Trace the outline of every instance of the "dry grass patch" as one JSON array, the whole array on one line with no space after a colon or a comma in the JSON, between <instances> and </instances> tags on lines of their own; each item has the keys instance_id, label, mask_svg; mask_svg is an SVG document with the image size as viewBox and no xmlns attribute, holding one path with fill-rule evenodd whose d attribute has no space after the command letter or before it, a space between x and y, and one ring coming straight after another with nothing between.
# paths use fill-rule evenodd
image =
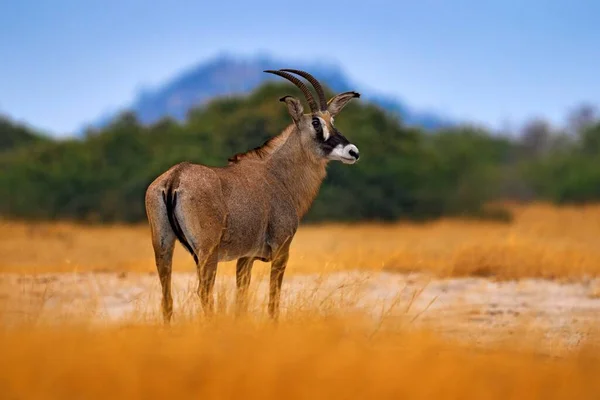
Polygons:
<instances>
[{"instance_id":1,"label":"dry grass patch","mask_svg":"<svg viewBox=\"0 0 600 400\"><path fill-rule=\"evenodd\" d=\"M502 279L530 277L578 279L588 276L600 276L600 206L558 208L542 204L510 207L515 217L512 223L496 223L447 219L423 224L402 223L388 224L343 224L305 225L301 227L292 246L288 273L324 273L343 270L362 269L376 271L382 269L401 272L419 271L430 272L439 276L492 276ZM89 227L66 223L48 224L4 222L0 231L0 271L27 272L113 271L154 272L154 261L148 229L145 225L131 226L124 225ZM194 271L192 258L178 245L175 256L175 271ZM229 262L220 269L220 273L233 274L234 264ZM267 268L261 263L256 263L258 269Z\"/></svg>"},{"instance_id":2,"label":"dry grass patch","mask_svg":"<svg viewBox=\"0 0 600 400\"><path fill-rule=\"evenodd\" d=\"M192 321L167 329L151 325L138 325L91 329L84 326L27 328L0 331L0 391L6 399L33 398L54 399L77 398L93 399L186 398L220 399L227 398L262 399L350 398L489 399L594 399L600 389L600 361L596 348L588 348L561 358L541 356L532 351L498 348L487 351L440 340L428 332L380 330L375 336L358 321L297 315L276 325L263 320L235 320L218 316L210 321Z\"/></svg>"}]
</instances>

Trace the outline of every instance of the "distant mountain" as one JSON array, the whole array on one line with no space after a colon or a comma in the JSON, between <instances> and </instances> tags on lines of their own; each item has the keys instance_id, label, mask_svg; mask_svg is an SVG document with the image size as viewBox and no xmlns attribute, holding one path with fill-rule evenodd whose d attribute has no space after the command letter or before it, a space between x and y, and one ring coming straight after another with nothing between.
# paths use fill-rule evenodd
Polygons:
<instances>
[{"instance_id":1,"label":"distant mountain","mask_svg":"<svg viewBox=\"0 0 600 400\"><path fill-rule=\"evenodd\" d=\"M184 120L188 111L218 97L248 93L266 81L281 78L262 72L267 69L294 68L308 71L333 90L337 92L352 90L360 91L363 98L376 104L387 110L400 116L406 124L419 126L429 130L455 124L449 120L436 114L418 111L389 95L365 91L360 85L349 81L339 66L328 64L284 61L267 56L260 56L245 58L223 55L191 68L156 89L142 91L127 109L135 112L142 123L147 124L153 123L168 115L178 120ZM90 126L101 127L109 123L117 115L108 113Z\"/></svg>"}]
</instances>

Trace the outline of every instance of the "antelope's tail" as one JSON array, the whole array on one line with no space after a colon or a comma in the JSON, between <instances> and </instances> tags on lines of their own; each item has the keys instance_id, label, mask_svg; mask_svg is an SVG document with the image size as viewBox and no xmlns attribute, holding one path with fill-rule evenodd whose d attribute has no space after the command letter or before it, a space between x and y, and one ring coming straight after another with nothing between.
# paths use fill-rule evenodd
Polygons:
<instances>
[{"instance_id":1,"label":"antelope's tail","mask_svg":"<svg viewBox=\"0 0 600 400\"><path fill-rule=\"evenodd\" d=\"M175 210L177 203L177 191L174 187L177 180L179 179L175 179L170 181L165 192L163 192L163 199L165 203L167 212L167 216L171 227L175 235L179 241L188 251L193 257L197 265L198 262L198 258L196 254L186 238L183 232L175 214Z\"/></svg>"}]
</instances>

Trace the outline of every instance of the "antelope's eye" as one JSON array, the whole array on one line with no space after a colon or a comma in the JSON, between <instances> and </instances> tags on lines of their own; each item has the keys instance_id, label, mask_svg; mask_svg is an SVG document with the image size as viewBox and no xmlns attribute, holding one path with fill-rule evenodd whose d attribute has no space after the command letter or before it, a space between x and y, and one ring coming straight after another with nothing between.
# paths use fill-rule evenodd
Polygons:
<instances>
[{"instance_id":1,"label":"antelope's eye","mask_svg":"<svg viewBox=\"0 0 600 400\"><path fill-rule=\"evenodd\" d=\"M320 127L320 121L316 118L312 120L312 124L315 129L319 129Z\"/></svg>"}]
</instances>

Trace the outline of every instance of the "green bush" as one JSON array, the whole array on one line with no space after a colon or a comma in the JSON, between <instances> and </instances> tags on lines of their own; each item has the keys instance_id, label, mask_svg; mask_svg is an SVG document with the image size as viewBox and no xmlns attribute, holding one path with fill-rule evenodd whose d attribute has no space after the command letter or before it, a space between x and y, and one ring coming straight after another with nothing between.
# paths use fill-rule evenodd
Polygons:
<instances>
[{"instance_id":1,"label":"green bush","mask_svg":"<svg viewBox=\"0 0 600 400\"><path fill-rule=\"evenodd\" d=\"M532 151L531 147L546 136L538 135L525 146L518 138L500 137L478 128L463 126L431 132L405 126L394 116L371 104L355 100L336 118L336 127L361 149L361 161L351 167L331 162L326 180L312 208L306 217L308 221L425 219L454 215L458 216L508 218L502 210L486 211L485 205L491 200L510 198L538 198L561 202L594 201L600 199L600 125L587 126L576 139L543 151ZM185 123L164 119L151 126L142 126L132 113L124 113L103 129L91 132L81 139L49 139L25 127L14 124L6 119L0 119L0 214L6 217L32 219L69 219L100 222L121 221L132 222L145 220L143 199L146 187L158 175L176 163L186 161L216 166L226 165L228 157L260 145L290 123L286 108L276 100L285 94L302 95L285 84L267 84L245 97L218 99L190 112Z\"/></svg>"}]
</instances>

